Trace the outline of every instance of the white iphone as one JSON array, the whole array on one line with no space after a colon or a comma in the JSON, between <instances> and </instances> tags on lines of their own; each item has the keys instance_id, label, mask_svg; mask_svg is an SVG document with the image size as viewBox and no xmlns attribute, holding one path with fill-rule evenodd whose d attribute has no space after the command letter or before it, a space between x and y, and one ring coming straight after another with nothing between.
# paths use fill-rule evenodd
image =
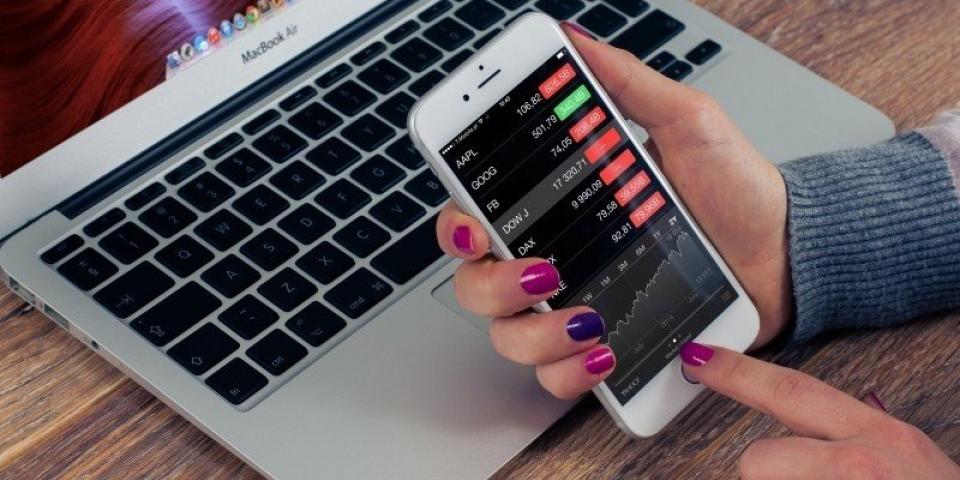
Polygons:
<instances>
[{"instance_id":1,"label":"white iphone","mask_svg":"<svg viewBox=\"0 0 960 480\"><path fill-rule=\"evenodd\" d=\"M519 18L424 97L410 110L409 131L430 165L460 207L483 223L493 242L493 252L498 258L540 257L551 261L560 272L561 286L557 294L536 308L541 311L585 304L600 312L607 326L602 340L614 350L618 361L613 374L593 391L622 429L635 436L653 436L692 401L702 388L684 379L677 356L679 347L690 339L742 351L750 345L758 331L758 312L716 251L695 224L667 182L555 21L543 14L532 13Z\"/></svg>"}]
</instances>

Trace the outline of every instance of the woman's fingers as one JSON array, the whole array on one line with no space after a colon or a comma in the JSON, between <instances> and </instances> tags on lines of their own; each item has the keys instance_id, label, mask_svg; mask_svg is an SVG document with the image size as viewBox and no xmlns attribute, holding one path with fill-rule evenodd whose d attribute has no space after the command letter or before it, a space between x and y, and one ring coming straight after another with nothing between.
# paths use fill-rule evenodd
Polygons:
<instances>
[{"instance_id":1,"label":"woman's fingers","mask_svg":"<svg viewBox=\"0 0 960 480\"><path fill-rule=\"evenodd\" d=\"M612 373L616 361L613 351L607 346L601 345L554 362L537 366L536 373L539 381L544 388L556 397L563 399L570 399L578 397L597 385Z\"/></svg>"},{"instance_id":2,"label":"woman's fingers","mask_svg":"<svg viewBox=\"0 0 960 480\"><path fill-rule=\"evenodd\" d=\"M468 260L474 260L483 257L488 251L490 247L489 238L482 226L476 219L462 212L454 202L450 200L440 212L437 223L437 233L439 245L443 251L452 256Z\"/></svg>"},{"instance_id":3,"label":"woman's fingers","mask_svg":"<svg viewBox=\"0 0 960 480\"><path fill-rule=\"evenodd\" d=\"M497 317L504 317L526 309L551 297L559 287L560 283L559 273L553 265L543 259L528 258L505 261L498 261L490 257L476 261L463 263L454 275L454 287L459 303L466 309L480 316Z\"/></svg>"},{"instance_id":4,"label":"woman's fingers","mask_svg":"<svg viewBox=\"0 0 960 480\"><path fill-rule=\"evenodd\" d=\"M744 480L802 480L811 479L826 480L844 478L836 476L836 456L839 450L836 444L827 441L801 437L764 438L753 442L742 454L739 461L740 478Z\"/></svg>"},{"instance_id":5,"label":"woman's fingers","mask_svg":"<svg viewBox=\"0 0 960 480\"><path fill-rule=\"evenodd\" d=\"M497 352L506 358L518 363L529 365L537 365L551 363L588 349L595 345L604 331L604 323L600 315L586 307L577 307L538 314L524 313L514 316L494 319L490 331L491 340Z\"/></svg>"},{"instance_id":6,"label":"woman's fingers","mask_svg":"<svg viewBox=\"0 0 960 480\"><path fill-rule=\"evenodd\" d=\"M778 366L719 347L691 343L684 344L680 351L685 375L728 397L775 417L792 430L800 434L830 440L850 438L881 418L882 413L814 378L794 370Z\"/></svg>"}]
</instances>

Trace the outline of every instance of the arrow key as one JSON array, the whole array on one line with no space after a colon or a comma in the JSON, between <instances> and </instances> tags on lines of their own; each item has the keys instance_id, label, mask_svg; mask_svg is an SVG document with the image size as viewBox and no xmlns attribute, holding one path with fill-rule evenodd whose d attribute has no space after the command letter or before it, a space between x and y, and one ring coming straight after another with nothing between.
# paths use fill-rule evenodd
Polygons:
<instances>
[{"instance_id":1,"label":"arrow key","mask_svg":"<svg viewBox=\"0 0 960 480\"><path fill-rule=\"evenodd\" d=\"M215 326L209 323L202 326L168 351L169 355L194 375L201 375L239 348L239 344L227 334Z\"/></svg>"}]
</instances>

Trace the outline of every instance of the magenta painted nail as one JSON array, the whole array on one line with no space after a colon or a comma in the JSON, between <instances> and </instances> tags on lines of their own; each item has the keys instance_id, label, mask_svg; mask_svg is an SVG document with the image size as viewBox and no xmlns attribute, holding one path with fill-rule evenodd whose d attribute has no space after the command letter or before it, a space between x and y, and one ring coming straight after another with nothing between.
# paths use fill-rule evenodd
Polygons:
<instances>
[{"instance_id":1,"label":"magenta painted nail","mask_svg":"<svg viewBox=\"0 0 960 480\"><path fill-rule=\"evenodd\" d=\"M694 342L688 342L680 347L680 356L683 362L688 365L698 367L705 365L714 355L714 350L704 345Z\"/></svg>"},{"instance_id":2,"label":"magenta painted nail","mask_svg":"<svg viewBox=\"0 0 960 480\"><path fill-rule=\"evenodd\" d=\"M586 356L583 363L585 370L591 374L596 375L604 373L613 367L615 363L615 358L611 349L607 347L602 347L593 351Z\"/></svg>"},{"instance_id":3,"label":"magenta painted nail","mask_svg":"<svg viewBox=\"0 0 960 480\"><path fill-rule=\"evenodd\" d=\"M885 405L879 397L875 392L870 392L867 396L865 400L868 403L886 412L888 411Z\"/></svg>"},{"instance_id":4,"label":"magenta painted nail","mask_svg":"<svg viewBox=\"0 0 960 480\"><path fill-rule=\"evenodd\" d=\"M570 28L584 36L596 40L596 37L581 26L577 24L567 21L563 21L560 23Z\"/></svg>"},{"instance_id":5,"label":"magenta painted nail","mask_svg":"<svg viewBox=\"0 0 960 480\"><path fill-rule=\"evenodd\" d=\"M453 240L455 247L462 252L469 254L474 254L475 250L473 244L471 232L468 226L459 226L454 229Z\"/></svg>"},{"instance_id":6,"label":"magenta painted nail","mask_svg":"<svg viewBox=\"0 0 960 480\"><path fill-rule=\"evenodd\" d=\"M522 272L520 280L520 285L525 292L530 295L541 295L556 290L559 286L559 273L555 267L550 263L544 262L527 268Z\"/></svg>"}]
</instances>

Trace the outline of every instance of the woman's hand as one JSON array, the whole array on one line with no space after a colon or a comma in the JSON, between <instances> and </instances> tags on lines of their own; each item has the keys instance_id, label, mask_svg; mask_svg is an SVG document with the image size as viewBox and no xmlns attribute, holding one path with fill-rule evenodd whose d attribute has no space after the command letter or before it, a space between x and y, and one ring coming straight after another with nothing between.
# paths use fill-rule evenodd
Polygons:
<instances>
[{"instance_id":1,"label":"woman's hand","mask_svg":"<svg viewBox=\"0 0 960 480\"><path fill-rule=\"evenodd\" d=\"M720 393L774 417L797 435L789 437L762 439L753 442L742 454L739 464L741 479L849 479L912 478L932 480L960 478L960 467L951 460L920 430L887 414L882 404L875 397L869 405L803 373L764 362L729 350L689 342L680 349L685 375Z\"/></svg>"},{"instance_id":2,"label":"woman's hand","mask_svg":"<svg viewBox=\"0 0 960 480\"><path fill-rule=\"evenodd\" d=\"M753 148L713 99L704 93L660 75L627 52L603 44L567 29L575 46L627 118L646 128L653 142L650 147L675 189L741 282L761 314L761 329L754 346L766 344L786 327L792 308L786 234L786 188L778 171ZM615 360L611 349L597 344L604 329L602 318L585 306L539 314L525 312L531 306L552 296L560 283L556 269L540 258L499 262L488 255L491 240L477 221L450 204L441 213L437 228L440 246L448 253L466 260L455 274L455 290L462 307L479 315L494 317L490 335L497 351L513 361L536 366L537 375L544 388L560 398L576 397L601 382L612 370Z\"/></svg>"}]
</instances>

